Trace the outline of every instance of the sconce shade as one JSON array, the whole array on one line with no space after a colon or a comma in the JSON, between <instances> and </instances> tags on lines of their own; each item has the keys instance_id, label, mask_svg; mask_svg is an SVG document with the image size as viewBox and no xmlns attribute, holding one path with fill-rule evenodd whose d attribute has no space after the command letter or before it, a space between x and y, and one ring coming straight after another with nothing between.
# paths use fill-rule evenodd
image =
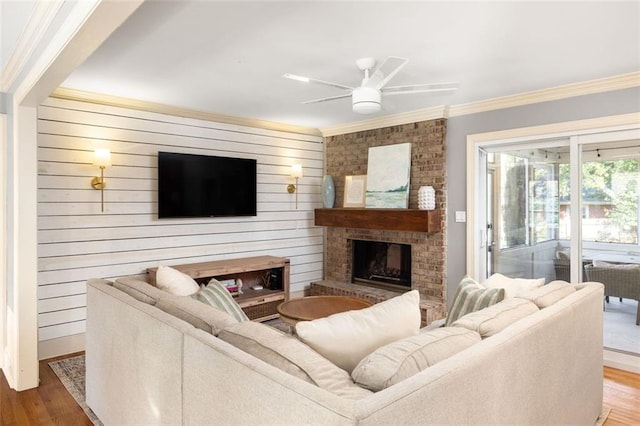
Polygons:
<instances>
[{"instance_id":1,"label":"sconce shade","mask_svg":"<svg viewBox=\"0 0 640 426\"><path fill-rule=\"evenodd\" d=\"M109 149L98 148L94 152L94 158L93 165L103 168L110 167L111 165L111 154Z\"/></svg>"},{"instance_id":2,"label":"sconce shade","mask_svg":"<svg viewBox=\"0 0 640 426\"><path fill-rule=\"evenodd\" d=\"M291 171L290 175L296 179L304 177L303 176L303 172L302 165L300 164L295 164L291 166Z\"/></svg>"}]
</instances>

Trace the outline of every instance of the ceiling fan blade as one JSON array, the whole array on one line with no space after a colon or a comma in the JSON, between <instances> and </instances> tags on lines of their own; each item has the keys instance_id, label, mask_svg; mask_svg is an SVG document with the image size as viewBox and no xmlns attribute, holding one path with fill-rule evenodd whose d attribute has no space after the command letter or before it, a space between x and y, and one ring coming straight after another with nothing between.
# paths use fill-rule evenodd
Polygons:
<instances>
[{"instance_id":1,"label":"ceiling fan blade","mask_svg":"<svg viewBox=\"0 0 640 426\"><path fill-rule=\"evenodd\" d=\"M321 84L322 85L334 87L345 90L353 90L353 88L349 86L344 85L337 83L329 82L308 77L300 76L292 74L286 73L282 76L288 79L309 83Z\"/></svg>"},{"instance_id":2,"label":"ceiling fan blade","mask_svg":"<svg viewBox=\"0 0 640 426\"><path fill-rule=\"evenodd\" d=\"M419 84L413 85L393 86L387 87L381 90L383 95L395 95L417 93L438 92L453 91L457 90L459 86L459 82L446 82L442 83Z\"/></svg>"},{"instance_id":3,"label":"ceiling fan blade","mask_svg":"<svg viewBox=\"0 0 640 426\"><path fill-rule=\"evenodd\" d=\"M377 82L375 87L379 90L383 88L406 64L409 60L405 58L395 57L391 56L386 58L384 62L375 70L372 76L379 72L383 77L381 81Z\"/></svg>"},{"instance_id":4,"label":"ceiling fan blade","mask_svg":"<svg viewBox=\"0 0 640 426\"><path fill-rule=\"evenodd\" d=\"M321 98L307 101L303 101L302 104L307 104L324 102L339 99L351 97L351 93L347 93L347 94L338 95L334 96Z\"/></svg>"}]
</instances>

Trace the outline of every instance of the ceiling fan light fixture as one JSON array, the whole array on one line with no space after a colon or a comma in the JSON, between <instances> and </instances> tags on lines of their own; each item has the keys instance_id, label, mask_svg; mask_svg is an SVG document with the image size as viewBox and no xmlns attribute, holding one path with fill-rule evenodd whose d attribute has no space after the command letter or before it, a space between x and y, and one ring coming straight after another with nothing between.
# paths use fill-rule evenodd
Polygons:
<instances>
[{"instance_id":1,"label":"ceiling fan light fixture","mask_svg":"<svg viewBox=\"0 0 640 426\"><path fill-rule=\"evenodd\" d=\"M352 95L352 106L353 112L361 114L371 114L380 111L381 107L381 92L377 89L370 87L362 86L353 90Z\"/></svg>"}]
</instances>

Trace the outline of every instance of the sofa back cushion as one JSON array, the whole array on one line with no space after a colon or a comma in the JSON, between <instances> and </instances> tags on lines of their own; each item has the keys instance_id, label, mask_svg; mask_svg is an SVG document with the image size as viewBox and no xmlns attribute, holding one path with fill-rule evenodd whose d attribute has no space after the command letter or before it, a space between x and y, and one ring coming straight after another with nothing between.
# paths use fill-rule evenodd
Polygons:
<instances>
[{"instance_id":1,"label":"sofa back cushion","mask_svg":"<svg viewBox=\"0 0 640 426\"><path fill-rule=\"evenodd\" d=\"M554 281L546 285L526 293L521 294L519 297L529 300L536 304L541 309L552 305L563 298L576 291L575 286L564 281Z\"/></svg>"},{"instance_id":2,"label":"sofa back cushion","mask_svg":"<svg viewBox=\"0 0 640 426\"><path fill-rule=\"evenodd\" d=\"M131 276L133 277L125 277L116 279L113 284L114 287L130 295L139 301L152 305L155 305L160 298L165 296L169 293L163 291L141 279Z\"/></svg>"},{"instance_id":3,"label":"sofa back cushion","mask_svg":"<svg viewBox=\"0 0 640 426\"><path fill-rule=\"evenodd\" d=\"M519 298L509 298L486 308L466 315L456 320L452 325L454 327L462 327L479 333L482 338L488 337L498 333L511 324L539 310L537 306L532 302L528 300Z\"/></svg>"},{"instance_id":4,"label":"sofa back cushion","mask_svg":"<svg viewBox=\"0 0 640 426\"><path fill-rule=\"evenodd\" d=\"M301 321L296 324L296 331L298 338L341 368L350 373L364 357L378 348L390 342L417 334L420 328L421 316L419 306L419 295L416 289L393 298L364 309L335 314L328 317L310 321Z\"/></svg>"},{"instance_id":5,"label":"sofa back cushion","mask_svg":"<svg viewBox=\"0 0 640 426\"><path fill-rule=\"evenodd\" d=\"M480 335L473 331L456 327L445 327L422 333L385 345L363 359L352 372L352 378L359 385L373 391L378 391L397 383L481 341Z\"/></svg>"},{"instance_id":6,"label":"sofa back cushion","mask_svg":"<svg viewBox=\"0 0 640 426\"><path fill-rule=\"evenodd\" d=\"M446 319L445 326L449 326L454 323L457 319L467 314L490 306L503 300L505 295L505 290L501 288L488 289L478 283L467 274L460 282L456 291L451 309L448 314Z\"/></svg>"},{"instance_id":7,"label":"sofa back cushion","mask_svg":"<svg viewBox=\"0 0 640 426\"><path fill-rule=\"evenodd\" d=\"M294 337L266 325L249 321L244 321L224 330L219 334L219 338L277 368L339 396L351 399L359 399L367 396L372 393L354 384L347 372L339 368L306 345Z\"/></svg>"},{"instance_id":8,"label":"sofa back cushion","mask_svg":"<svg viewBox=\"0 0 640 426\"><path fill-rule=\"evenodd\" d=\"M189 297L184 297L168 295L159 299L156 304L156 307L168 313L189 323L195 327L217 336L222 329L237 324L237 320L227 313L219 309L202 303Z\"/></svg>"}]
</instances>

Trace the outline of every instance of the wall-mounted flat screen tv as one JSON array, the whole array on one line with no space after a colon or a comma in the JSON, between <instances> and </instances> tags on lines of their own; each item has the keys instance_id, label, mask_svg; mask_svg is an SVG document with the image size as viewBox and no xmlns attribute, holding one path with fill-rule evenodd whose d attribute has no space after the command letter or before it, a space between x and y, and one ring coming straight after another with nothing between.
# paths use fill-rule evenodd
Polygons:
<instances>
[{"instance_id":1,"label":"wall-mounted flat screen tv","mask_svg":"<svg viewBox=\"0 0 640 426\"><path fill-rule=\"evenodd\" d=\"M164 152L158 152L158 215L160 219L167 218L222 217L235 216L256 216L256 159L235 158Z\"/></svg>"}]
</instances>

